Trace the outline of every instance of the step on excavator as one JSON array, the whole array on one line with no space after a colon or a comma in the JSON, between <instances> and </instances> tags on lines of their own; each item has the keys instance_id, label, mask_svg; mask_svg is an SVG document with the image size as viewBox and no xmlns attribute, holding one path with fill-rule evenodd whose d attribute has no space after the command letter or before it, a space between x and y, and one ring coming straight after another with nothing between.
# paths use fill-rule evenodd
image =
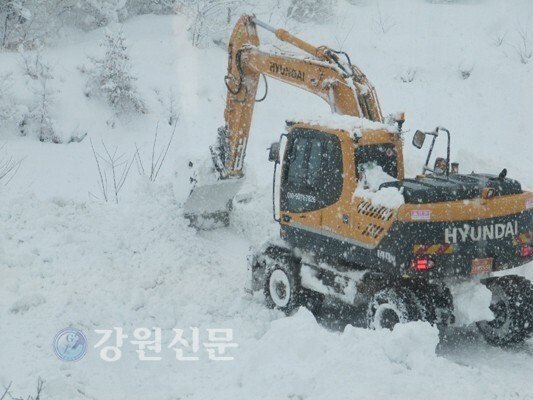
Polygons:
<instances>
[{"instance_id":1,"label":"step on excavator","mask_svg":"<svg viewBox=\"0 0 533 400\"><path fill-rule=\"evenodd\" d=\"M242 182L244 160L260 74L287 83L319 96L329 105L332 114L307 120L287 121L285 133L269 148L269 160L274 163L273 214L280 227L280 239L263 244L249 258L250 281L247 288L251 293L262 292L268 306L289 314L302 305L316 312L326 300L364 311L364 322L367 327L392 329L396 324L420 320L445 328L455 323L457 310L450 288L454 283L468 281L489 291L487 305L490 316L473 323L488 343L503 346L524 341L533 334L533 283L521 276L501 272L533 261L533 193L523 190L519 182L508 177L505 169L498 174L475 173L461 174L457 163L450 163L450 132L442 126L428 132L416 131L411 144L421 149L429 138L428 154L420 175L410 179L403 176L403 112L384 118L374 88L360 69L353 65L348 54L323 46L315 47L281 29L276 29L252 16L244 15L237 21L228 46L227 96L224 127L219 128L217 142L211 149L215 179L199 181L184 208L185 216L201 230L209 224L228 225L232 201ZM272 32L281 41L291 44L305 53L292 54L259 46L258 26ZM447 141L446 157L435 157L434 165L430 166L436 141L443 136Z\"/></svg>"}]
</instances>

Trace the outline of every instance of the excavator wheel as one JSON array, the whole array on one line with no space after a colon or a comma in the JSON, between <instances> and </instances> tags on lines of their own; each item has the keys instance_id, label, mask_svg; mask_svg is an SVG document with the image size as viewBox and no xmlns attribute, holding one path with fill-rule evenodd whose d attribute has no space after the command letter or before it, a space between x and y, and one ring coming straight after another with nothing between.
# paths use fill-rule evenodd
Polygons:
<instances>
[{"instance_id":1,"label":"excavator wheel","mask_svg":"<svg viewBox=\"0 0 533 400\"><path fill-rule=\"evenodd\" d=\"M277 258L275 263L267 267L264 291L266 302L268 307L278 309L289 315L302 304L304 299L296 263L288 256Z\"/></svg>"},{"instance_id":2,"label":"excavator wheel","mask_svg":"<svg viewBox=\"0 0 533 400\"><path fill-rule=\"evenodd\" d=\"M369 328L374 329L388 329L392 330L397 323L405 323L419 319L420 315L416 301L416 297L413 291L406 287L396 286L398 287L391 287L380 290L372 296L367 309L367 323Z\"/></svg>"},{"instance_id":3,"label":"excavator wheel","mask_svg":"<svg viewBox=\"0 0 533 400\"><path fill-rule=\"evenodd\" d=\"M506 346L522 342L528 338L533 332L533 284L526 278L514 275L499 277L494 277L481 281L492 292L492 296L490 308L494 315L493 321L481 321L477 322L477 326L484 338L489 344L497 346Z\"/></svg>"}]
</instances>

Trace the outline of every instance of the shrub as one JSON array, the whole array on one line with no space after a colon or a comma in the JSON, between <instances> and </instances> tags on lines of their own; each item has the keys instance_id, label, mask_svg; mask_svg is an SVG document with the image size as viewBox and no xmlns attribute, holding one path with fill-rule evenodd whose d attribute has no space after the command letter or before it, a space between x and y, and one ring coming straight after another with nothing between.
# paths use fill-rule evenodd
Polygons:
<instances>
[{"instance_id":1,"label":"shrub","mask_svg":"<svg viewBox=\"0 0 533 400\"><path fill-rule=\"evenodd\" d=\"M103 95L107 101L114 109L116 114L132 111L140 113L147 113L145 104L139 95L135 86L136 79L131 72L131 62L127 50L123 33L120 30L116 35L108 31L102 44L105 49L105 55L101 58L91 58L93 65L88 69L84 67L82 69L88 76L86 91L86 96L97 95Z\"/></svg>"}]
</instances>

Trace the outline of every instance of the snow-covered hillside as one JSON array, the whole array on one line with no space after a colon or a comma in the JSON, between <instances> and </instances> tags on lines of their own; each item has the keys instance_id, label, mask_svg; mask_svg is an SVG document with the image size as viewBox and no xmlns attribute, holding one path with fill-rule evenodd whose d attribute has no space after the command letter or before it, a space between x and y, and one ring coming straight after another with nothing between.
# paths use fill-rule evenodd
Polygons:
<instances>
[{"instance_id":1,"label":"snow-covered hillside","mask_svg":"<svg viewBox=\"0 0 533 400\"><path fill-rule=\"evenodd\" d=\"M278 233L272 218L272 168L265 149L284 131L285 119L327 113L328 105L306 93L270 80L267 100L257 104L246 161L246 179L229 228L200 233L188 227L179 210L189 191L189 160L205 159L223 119L227 54L221 48L193 48L186 33L187 17L144 15L107 29L124 32L139 93L146 103L147 114L127 114L117 118L102 99L84 96L86 78L80 71L90 56L100 57L104 28L85 33L74 32L41 53L54 72L48 86L54 101L50 111L61 137L87 133L83 141L65 144L41 143L33 133L21 138L15 125L0 126L1 155L23 162L7 186L0 181L0 396L10 382L13 395L26 396L34 391L39 376L46 381L41 399L316 399L421 399L430 397L434 399L533 399L533 342L507 350L492 348L468 332L453 332L439 344L438 330L424 323L412 323L387 331L371 331L335 323L335 316L319 324L305 308L288 318L244 293L246 259L251 247ZM419 172L426 153L409 146L415 129L430 130L441 124L452 132L452 160L460 162L460 170L499 173L504 167L527 188L533 189L532 127L530 115L533 108L533 61L522 63L516 49L520 44L519 26L529 28L530 45L533 49L533 3L529 1L469 1L456 4L432 4L423 0L391 1L378 2L339 1L334 20L323 25L292 23L300 38L346 51L376 87L384 112L406 111L406 167L408 176ZM166 122L171 97L180 111L176 132L157 182L151 182L133 165L118 202L103 202L91 144L101 153L104 144L131 159L137 146L145 164L149 162L155 129L159 123L158 149L163 148L173 130ZM232 328L237 348L227 349L234 361L212 362L201 349L198 361L177 361L173 350L166 348L176 327L190 333L189 327L198 327L203 336L208 328ZM139 361L134 346L125 341L121 360L112 363L103 362L94 346L100 338L94 330L121 327L130 335L138 327L161 327L163 338L162 361ZM87 333L90 347L83 361L68 363L58 360L51 347L55 333L70 325ZM11 74L13 95L21 105L33 99L35 82L24 73L20 53L0 52L0 76ZM516 271L533 279L532 263ZM274 42L271 33L261 32L265 43Z\"/></svg>"}]
</instances>

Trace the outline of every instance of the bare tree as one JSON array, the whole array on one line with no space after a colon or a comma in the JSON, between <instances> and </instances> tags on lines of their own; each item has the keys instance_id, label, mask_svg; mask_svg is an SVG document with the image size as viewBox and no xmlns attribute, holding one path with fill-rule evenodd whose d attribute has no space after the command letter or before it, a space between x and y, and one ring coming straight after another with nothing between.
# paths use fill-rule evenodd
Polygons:
<instances>
[{"instance_id":1,"label":"bare tree","mask_svg":"<svg viewBox=\"0 0 533 400\"><path fill-rule=\"evenodd\" d=\"M174 14L180 12L182 0L0 0L0 47L12 50L18 50L21 46L26 50L34 48L54 38L56 33L60 31L65 24L88 30L106 26L112 23L122 22L135 15L152 13L159 14ZM192 4L195 0L189 0Z\"/></svg>"},{"instance_id":2,"label":"bare tree","mask_svg":"<svg viewBox=\"0 0 533 400\"><path fill-rule=\"evenodd\" d=\"M12 384L12 382L10 382L5 388L5 390L1 397L0 395L0 400L4 400L9 393L10 388Z\"/></svg>"},{"instance_id":3,"label":"bare tree","mask_svg":"<svg viewBox=\"0 0 533 400\"><path fill-rule=\"evenodd\" d=\"M180 0L180 6L191 18L191 24L188 29L189 34L192 44L196 47L206 47L212 44L212 41L219 36L226 36L227 31L231 29L232 18L238 14L238 10L241 5L242 1L234 0Z\"/></svg>"},{"instance_id":4,"label":"bare tree","mask_svg":"<svg viewBox=\"0 0 533 400\"><path fill-rule=\"evenodd\" d=\"M372 22L374 29L380 33L385 34L391 30L396 24L393 18L389 15L382 12L381 7L379 1L377 3L377 14L375 18L373 18Z\"/></svg>"},{"instance_id":5,"label":"bare tree","mask_svg":"<svg viewBox=\"0 0 533 400\"><path fill-rule=\"evenodd\" d=\"M458 68L459 73L460 77L464 80L468 79L471 75L473 71L474 67L474 65L472 64L460 64Z\"/></svg>"},{"instance_id":6,"label":"bare tree","mask_svg":"<svg viewBox=\"0 0 533 400\"><path fill-rule=\"evenodd\" d=\"M162 14L171 14L175 13L179 10L180 6L180 0L128 0L125 5L128 11L128 15L149 14L147 13Z\"/></svg>"},{"instance_id":7,"label":"bare tree","mask_svg":"<svg viewBox=\"0 0 533 400\"><path fill-rule=\"evenodd\" d=\"M12 89L13 85L12 74L7 74L3 75L0 75L0 122L8 121L14 119L15 115L17 112Z\"/></svg>"},{"instance_id":8,"label":"bare tree","mask_svg":"<svg viewBox=\"0 0 533 400\"><path fill-rule=\"evenodd\" d=\"M68 22L71 24L86 30L107 26L111 23L120 23L135 15L146 14L176 14L179 10L180 0L82 0L54 0L56 1L69 4L65 11L68 16Z\"/></svg>"},{"instance_id":9,"label":"bare tree","mask_svg":"<svg viewBox=\"0 0 533 400\"><path fill-rule=\"evenodd\" d=\"M6 387L4 392L0 398L0 400L7 400L7 395L12 400L41 400L41 396L44 385L44 381L39 377L37 382L37 386L35 395L28 395L25 399L22 397L15 397L11 394L10 390L12 383L11 383Z\"/></svg>"},{"instance_id":10,"label":"bare tree","mask_svg":"<svg viewBox=\"0 0 533 400\"><path fill-rule=\"evenodd\" d=\"M53 96L53 92L50 87L50 82L53 78L52 71L52 67L42 59L41 50L31 53L22 53L21 58L21 64L26 76L30 77L34 82L33 92L35 101L32 107L24 116L22 120L19 124L20 132L23 136L35 132L41 142L46 142L61 143L61 139L56 134L54 121L51 115L51 110L54 101Z\"/></svg>"},{"instance_id":11,"label":"bare tree","mask_svg":"<svg viewBox=\"0 0 533 400\"><path fill-rule=\"evenodd\" d=\"M179 113L178 109L175 94L171 87L169 90L167 113L168 111L168 124L171 126L176 124L179 118Z\"/></svg>"},{"instance_id":12,"label":"bare tree","mask_svg":"<svg viewBox=\"0 0 533 400\"><path fill-rule=\"evenodd\" d=\"M65 7L66 1L34 0L5 0L0 3L1 41L1 47L13 50L22 47L26 49L32 49L44 43L58 27L60 14Z\"/></svg>"},{"instance_id":13,"label":"bare tree","mask_svg":"<svg viewBox=\"0 0 533 400\"><path fill-rule=\"evenodd\" d=\"M155 88L154 91L157 97L158 102L162 105L165 110L165 118L167 121L168 125L172 126L179 118L179 107L174 90L171 86L167 92L166 96L163 96L159 89Z\"/></svg>"},{"instance_id":14,"label":"bare tree","mask_svg":"<svg viewBox=\"0 0 533 400\"><path fill-rule=\"evenodd\" d=\"M53 105L53 92L50 87L50 82L53 78L52 70L51 66L44 61L39 50L31 54L22 53L22 65L26 75L35 81L33 89L35 101L32 108L24 117L19 125L22 135L26 135L29 132L36 132L40 141L45 142L62 143L61 139L56 134L54 121L51 115L51 108Z\"/></svg>"},{"instance_id":15,"label":"bare tree","mask_svg":"<svg viewBox=\"0 0 533 400\"><path fill-rule=\"evenodd\" d=\"M410 83L414 81L418 72L417 68L412 67L408 67L408 68L401 72L397 77L399 79L403 82L406 83Z\"/></svg>"},{"instance_id":16,"label":"bare tree","mask_svg":"<svg viewBox=\"0 0 533 400\"><path fill-rule=\"evenodd\" d=\"M48 63L44 61L42 53L42 48L39 48L32 52L21 52L21 59L20 63L24 72L24 74L34 80L37 80L41 77L45 76L51 79L51 68Z\"/></svg>"},{"instance_id":17,"label":"bare tree","mask_svg":"<svg viewBox=\"0 0 533 400\"><path fill-rule=\"evenodd\" d=\"M158 176L162 166L165 160L176 131L177 123L177 119L170 134L170 135L165 145L160 149L156 151L157 145L159 123L157 123L152 144L152 146L149 171L146 170L144 166L139 148L136 143L136 150L135 155L137 168L140 175L149 177L148 178L151 182L155 182Z\"/></svg>"},{"instance_id":18,"label":"bare tree","mask_svg":"<svg viewBox=\"0 0 533 400\"><path fill-rule=\"evenodd\" d=\"M119 202L119 195L126 181L135 157L135 155L129 159L123 154L119 154L116 146L112 153L108 149L104 142L102 141L103 154L96 151L91 140L91 146L98 172L99 178L99 186L103 200L107 202L111 200L118 204ZM93 195L93 197L98 198L98 197Z\"/></svg>"},{"instance_id":19,"label":"bare tree","mask_svg":"<svg viewBox=\"0 0 533 400\"><path fill-rule=\"evenodd\" d=\"M288 9L287 14L289 17L299 22L316 22L321 23L330 21L333 17L336 4L336 0L324 0L320 1L310 0L291 0L291 3Z\"/></svg>"},{"instance_id":20,"label":"bare tree","mask_svg":"<svg viewBox=\"0 0 533 400\"><path fill-rule=\"evenodd\" d=\"M50 114L50 108L52 100L52 91L49 89L48 84L50 78L47 76L41 76L39 79L39 84L38 88L35 92L38 100L37 104L33 111L33 117L36 121L39 140L43 142L49 142L60 143L61 141L55 134L54 122Z\"/></svg>"},{"instance_id":21,"label":"bare tree","mask_svg":"<svg viewBox=\"0 0 533 400\"><path fill-rule=\"evenodd\" d=\"M533 40L530 34L526 23L524 24L519 24L517 29L518 39L516 44L511 45L515 50L522 64L528 64L533 58Z\"/></svg>"},{"instance_id":22,"label":"bare tree","mask_svg":"<svg viewBox=\"0 0 533 400\"><path fill-rule=\"evenodd\" d=\"M334 32L333 36L336 43L336 49L342 51L344 50L344 46L346 42L351 35L357 23L350 19L347 19L344 15L344 17L337 18L335 25Z\"/></svg>"},{"instance_id":23,"label":"bare tree","mask_svg":"<svg viewBox=\"0 0 533 400\"><path fill-rule=\"evenodd\" d=\"M12 156L7 154L5 150L5 143L0 146L0 181L2 181L4 186L8 184L16 174L22 162L22 159L16 159Z\"/></svg>"},{"instance_id":24,"label":"bare tree","mask_svg":"<svg viewBox=\"0 0 533 400\"><path fill-rule=\"evenodd\" d=\"M501 33L494 34L491 38L491 43L496 47L501 47L503 44L505 40L506 34L505 32L501 32Z\"/></svg>"},{"instance_id":25,"label":"bare tree","mask_svg":"<svg viewBox=\"0 0 533 400\"><path fill-rule=\"evenodd\" d=\"M55 122L52 116L52 110L54 106L54 91L51 84L54 78L52 68L43 58L40 49L31 53L23 52L20 63L25 75L32 79L33 103L30 108L18 105L15 111L15 120L17 120L20 133L24 136L31 134L36 135L41 142L63 143L81 142L87 133L76 129L67 139L66 135L58 135ZM2 102L0 98L0 119L1 117ZM0 83L0 97L1 95L1 85Z\"/></svg>"}]
</instances>

